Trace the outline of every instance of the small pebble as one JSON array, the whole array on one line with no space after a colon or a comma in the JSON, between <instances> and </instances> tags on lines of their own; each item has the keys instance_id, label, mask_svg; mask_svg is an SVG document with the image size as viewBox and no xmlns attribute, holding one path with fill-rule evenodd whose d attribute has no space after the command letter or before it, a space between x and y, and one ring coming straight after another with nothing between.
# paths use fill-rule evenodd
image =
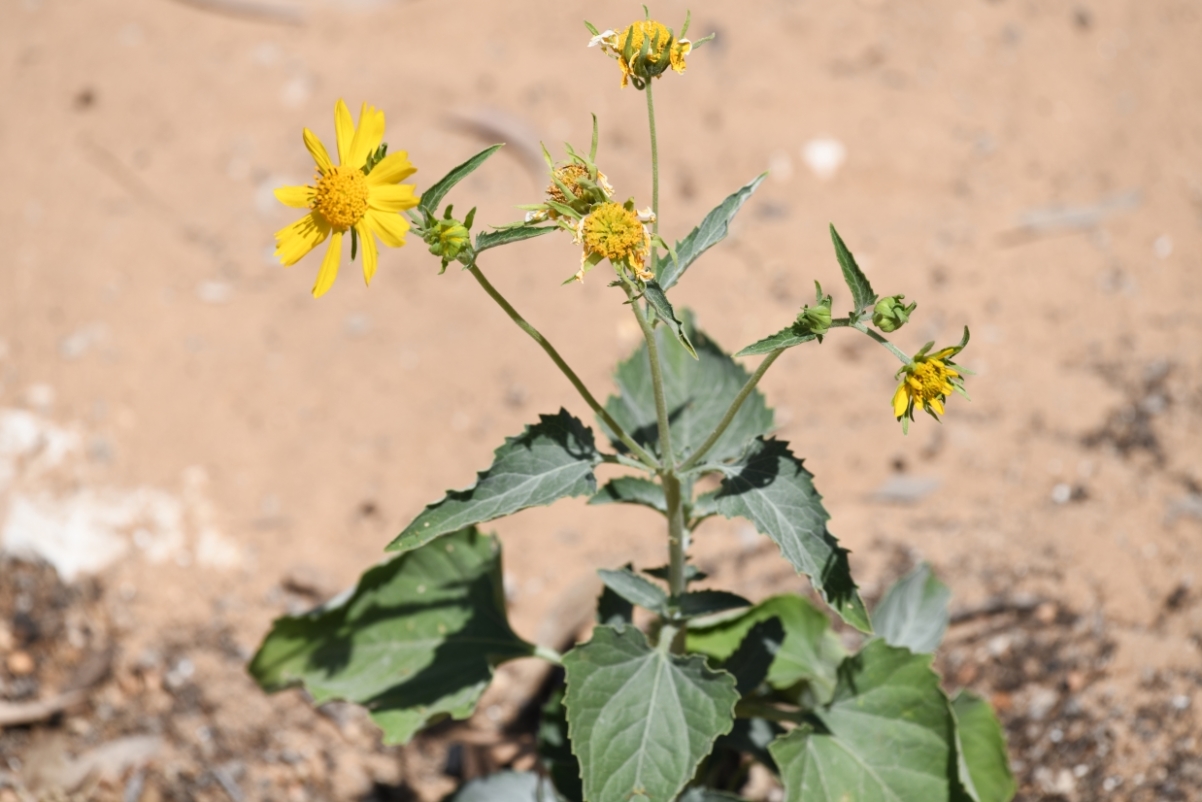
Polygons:
<instances>
[{"instance_id":1,"label":"small pebble","mask_svg":"<svg viewBox=\"0 0 1202 802\"><path fill-rule=\"evenodd\" d=\"M33 658L26 651L15 651L8 655L6 662L6 666L9 672L15 676L25 676L34 672L35 664Z\"/></svg>"}]
</instances>

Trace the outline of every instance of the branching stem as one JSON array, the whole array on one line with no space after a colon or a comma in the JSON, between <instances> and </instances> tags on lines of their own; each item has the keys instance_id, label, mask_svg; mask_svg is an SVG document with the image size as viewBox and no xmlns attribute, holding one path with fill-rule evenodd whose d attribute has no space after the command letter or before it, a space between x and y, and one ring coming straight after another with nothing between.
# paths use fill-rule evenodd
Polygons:
<instances>
[{"instance_id":1,"label":"branching stem","mask_svg":"<svg viewBox=\"0 0 1202 802\"><path fill-rule=\"evenodd\" d=\"M679 471L686 471L697 464L721 437L731 423L746 399L775 360L784 352L785 348L779 348L769 353L761 363L755 372L750 376L731 403L728 409L715 429L696 451L680 466Z\"/></svg>"}]
</instances>

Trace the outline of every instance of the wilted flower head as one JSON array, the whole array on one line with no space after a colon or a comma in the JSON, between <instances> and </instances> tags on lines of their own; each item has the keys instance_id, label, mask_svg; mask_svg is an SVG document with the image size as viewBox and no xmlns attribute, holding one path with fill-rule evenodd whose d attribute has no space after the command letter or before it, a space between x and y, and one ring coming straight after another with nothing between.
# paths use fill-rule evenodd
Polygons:
<instances>
[{"instance_id":1,"label":"wilted flower head","mask_svg":"<svg viewBox=\"0 0 1202 802\"><path fill-rule=\"evenodd\" d=\"M596 47L617 60L622 73L622 87L632 82L637 89L642 89L651 78L659 77L669 68L678 73L683 73L687 67L685 57L698 45L710 38L694 43L685 37L689 24L687 16L678 38L674 31L656 20L648 19L634 22L620 31L608 30L600 31L588 24L593 36L588 46Z\"/></svg>"}]
</instances>

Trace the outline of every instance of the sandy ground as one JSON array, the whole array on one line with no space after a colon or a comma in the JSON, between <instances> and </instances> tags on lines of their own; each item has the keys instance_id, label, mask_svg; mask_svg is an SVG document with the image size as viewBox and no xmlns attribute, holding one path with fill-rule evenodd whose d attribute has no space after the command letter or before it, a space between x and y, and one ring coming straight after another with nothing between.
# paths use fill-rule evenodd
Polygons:
<instances>
[{"instance_id":1,"label":"sandy ground","mask_svg":"<svg viewBox=\"0 0 1202 802\"><path fill-rule=\"evenodd\" d=\"M264 698L242 668L273 617L349 585L421 506L470 481L503 438L562 406L586 416L570 386L465 274L438 271L419 243L385 253L370 291L351 266L321 301L309 297L317 260L284 271L271 260L272 232L294 218L270 193L312 175L299 130L307 125L331 143L334 100L381 106L392 150L409 150L420 189L481 146L505 138L511 145L459 190L484 223L506 223L546 185L528 157L539 140L587 145L591 111L601 119L600 163L621 195L650 200L643 100L587 42L581 19L616 28L641 15L639 5L341 0L0 0L0 159L0 521L10 551L35 544L76 573L61 587L45 567L8 561L2 569L0 699L49 699L97 651L112 658L85 701L46 721L0 733L0 801L56 785L96 799L439 799L460 775L511 762L517 752L494 734L481 764L469 733L428 739L401 751L379 748L372 729L353 708L313 712L296 693ZM971 403L955 398L943 425L922 418L905 438L889 412L895 360L848 332L784 356L762 382L786 438L808 462L869 598L918 558L931 561L967 613L1001 598L1003 610L953 626L945 665L950 681L991 693L1007 721L1024 799L1202 800L1202 670L1202 122L1202 9L1193 0L865 0L832 4L758 1L740 4L694 3L694 33L719 37L656 86L663 154L663 233L677 239L727 194L767 168L773 172L722 244L696 265L673 296L732 352L788 323L819 280L846 304L825 226L834 221L879 291L919 301L917 318L894 339L904 348L955 341L968 322ZM641 513L567 502L500 522L513 622L532 639L598 565L663 562L654 520ZM635 347L637 331L602 276L562 288L578 257L564 236L489 253L484 271L560 349L599 396L611 391L611 365ZM743 523L709 522L697 533L697 559L722 585L755 598L804 586ZM846 159L824 176L805 156L813 140L840 142ZM125 757L87 779L78 762L121 736ZM654 14L678 26L686 5L660 1Z\"/></svg>"}]
</instances>

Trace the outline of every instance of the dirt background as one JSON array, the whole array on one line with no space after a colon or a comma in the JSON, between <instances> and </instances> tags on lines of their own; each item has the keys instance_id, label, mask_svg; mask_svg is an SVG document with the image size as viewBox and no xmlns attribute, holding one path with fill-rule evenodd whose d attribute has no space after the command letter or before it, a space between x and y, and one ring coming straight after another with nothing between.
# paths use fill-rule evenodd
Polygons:
<instances>
[{"instance_id":1,"label":"dirt background","mask_svg":"<svg viewBox=\"0 0 1202 802\"><path fill-rule=\"evenodd\" d=\"M439 799L460 777L531 761L528 736L497 732L525 699L524 668L508 668L470 727L447 727L403 750L384 748L360 711L336 704L315 712L298 692L265 698L243 669L273 616L303 608L352 582L421 506L470 481L502 439L559 407L588 412L567 383L467 276L438 268L418 243L385 252L370 291L348 265L326 298L309 297L319 258L285 271L272 261L272 232L294 218L270 190L311 178L302 125L331 142L333 101L371 102L386 111L391 148L409 150L420 189L485 143L511 143L454 195L488 223L508 222L547 182L530 157L539 139L587 146L591 111L601 120L600 163L621 196L650 201L643 96L618 87L617 66L586 46L582 19L617 28L642 15L638 4L295 0L0 0L0 160L0 518L8 551L28 556L32 543L68 569L67 583L44 563L8 557L0 568L0 700L11 707L85 689L53 717L0 731L0 799ZM922 558L952 587L957 615L941 663L950 684L989 693L1005 718L1023 800L1202 800L1202 313L1202 7L1192 0L866 0L837 3L693 2L694 34L719 37L656 85L663 157L662 231L677 239L727 194L768 167L773 172L721 245L695 266L674 297L732 351L788 323L819 280L847 305L825 226L836 223L878 290L920 302L914 322L894 338L904 349L954 342L968 322L971 403L955 397L942 424L921 418L904 438L889 409L895 359L849 332L785 355L761 385L777 409L781 435L808 461L868 598ZM571 500L499 523L513 622L530 639L578 607L593 567L664 562L654 520L639 510L590 510ZM637 331L602 275L562 288L578 257L565 236L491 252L482 267L601 396L611 391L610 367L636 345ZM807 587L745 523L714 521L696 533L696 560L720 585L755 598ZM825 178L804 157L814 139L840 142L846 159ZM655 15L678 26L686 5L660 0ZM755 776L748 798L777 799L779 793Z\"/></svg>"}]
</instances>

